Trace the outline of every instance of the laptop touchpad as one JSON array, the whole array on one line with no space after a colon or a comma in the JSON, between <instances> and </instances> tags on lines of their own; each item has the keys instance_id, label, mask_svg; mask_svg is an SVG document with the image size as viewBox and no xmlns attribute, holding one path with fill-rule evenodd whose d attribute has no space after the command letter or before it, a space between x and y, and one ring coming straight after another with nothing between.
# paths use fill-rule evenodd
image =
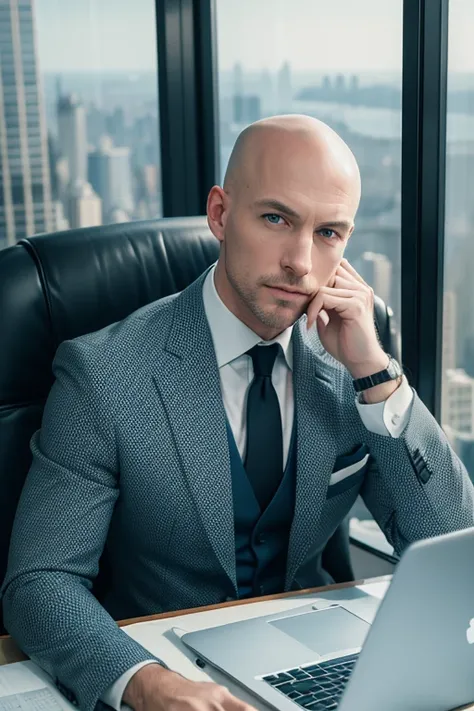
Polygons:
<instances>
[{"instance_id":1,"label":"laptop touchpad","mask_svg":"<svg viewBox=\"0 0 474 711\"><path fill-rule=\"evenodd\" d=\"M272 625L320 655L324 655L350 649L361 647L370 628L369 624L342 607L338 606L292 616L272 620L267 623Z\"/></svg>"}]
</instances>

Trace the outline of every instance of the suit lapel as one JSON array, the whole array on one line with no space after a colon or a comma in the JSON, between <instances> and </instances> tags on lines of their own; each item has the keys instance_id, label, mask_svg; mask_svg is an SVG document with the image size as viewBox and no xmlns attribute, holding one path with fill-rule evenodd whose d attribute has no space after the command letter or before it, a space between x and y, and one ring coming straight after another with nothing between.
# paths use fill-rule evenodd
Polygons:
<instances>
[{"instance_id":1,"label":"suit lapel","mask_svg":"<svg viewBox=\"0 0 474 711\"><path fill-rule=\"evenodd\" d=\"M285 589L289 589L297 569L318 537L318 521L326 499L326 494L333 461L336 454L336 435L337 423L333 380L331 376L331 370L325 361L326 354L314 329L309 335L306 330L306 319L301 319L293 328L293 383L296 421L297 421L297 463L295 512L290 536Z\"/></svg>"},{"instance_id":2,"label":"suit lapel","mask_svg":"<svg viewBox=\"0 0 474 711\"><path fill-rule=\"evenodd\" d=\"M231 472L225 415L216 356L202 298L202 287L207 271L179 295L175 302L173 322L165 348L159 352L156 362L155 382L167 414L185 475L192 493L204 528L215 553L223 569L237 589Z\"/></svg>"}]
</instances>

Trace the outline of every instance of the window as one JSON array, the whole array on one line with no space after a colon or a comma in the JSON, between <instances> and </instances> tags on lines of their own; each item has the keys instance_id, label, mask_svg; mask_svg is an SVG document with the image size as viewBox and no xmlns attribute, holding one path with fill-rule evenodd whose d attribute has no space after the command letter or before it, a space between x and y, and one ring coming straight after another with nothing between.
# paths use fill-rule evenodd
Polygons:
<instances>
[{"instance_id":1,"label":"window","mask_svg":"<svg viewBox=\"0 0 474 711\"><path fill-rule=\"evenodd\" d=\"M16 145L21 135L21 160L10 165L10 174L19 176L26 186L34 184L34 192L18 207L25 220L17 231L0 216L0 248L12 244L22 236L41 232L161 216L161 172L159 146L159 121L155 8L155 0L138 0L131 5L127 0L90 0L86 3L65 3L60 0L36 0L13 8L0 36L0 63L3 67L3 93L8 112L6 116L6 156L0 156L0 165L8 159L10 141ZM99 181L94 167L99 163L104 165ZM31 179L28 173L43 176L40 181ZM88 202L77 210L78 201ZM33 128L34 140L27 142Z\"/></svg>"},{"instance_id":2,"label":"window","mask_svg":"<svg viewBox=\"0 0 474 711\"><path fill-rule=\"evenodd\" d=\"M474 307L474 282L472 275L474 260L474 244L472 232L474 217L474 205L472 199L472 187L474 180L474 60L472 53L472 42L469 30L474 22L474 7L469 0L450 0L449 12L447 130L445 232L445 260L443 313L442 396L441 419L443 427L453 447L464 463L474 481L474 320L472 312Z\"/></svg>"},{"instance_id":3,"label":"window","mask_svg":"<svg viewBox=\"0 0 474 711\"><path fill-rule=\"evenodd\" d=\"M402 0L361 0L355 3L350 0L294 0L290 3L283 0L242 0L238 3L217 0L217 18L220 138L220 177L222 181L234 141L245 126L258 119L281 113L304 113L323 120L338 132L354 152L360 167L362 179L362 198L354 230L345 255L358 271L393 310L399 325L401 272L400 251L402 23ZM353 528L367 542L390 552L390 548L361 501L354 508Z\"/></svg>"}]
</instances>

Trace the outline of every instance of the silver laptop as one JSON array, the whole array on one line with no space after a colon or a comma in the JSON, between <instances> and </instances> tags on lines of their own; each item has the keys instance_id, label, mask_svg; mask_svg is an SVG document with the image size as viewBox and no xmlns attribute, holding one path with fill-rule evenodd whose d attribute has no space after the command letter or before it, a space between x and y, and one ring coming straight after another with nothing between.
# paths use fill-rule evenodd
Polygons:
<instances>
[{"instance_id":1,"label":"silver laptop","mask_svg":"<svg viewBox=\"0 0 474 711\"><path fill-rule=\"evenodd\" d=\"M303 605L291 611L228 624L182 635L182 641L198 655L272 706L283 711L328 711L446 711L474 701L474 528L414 543L404 553L382 602L354 587L321 594L316 604Z\"/></svg>"}]
</instances>

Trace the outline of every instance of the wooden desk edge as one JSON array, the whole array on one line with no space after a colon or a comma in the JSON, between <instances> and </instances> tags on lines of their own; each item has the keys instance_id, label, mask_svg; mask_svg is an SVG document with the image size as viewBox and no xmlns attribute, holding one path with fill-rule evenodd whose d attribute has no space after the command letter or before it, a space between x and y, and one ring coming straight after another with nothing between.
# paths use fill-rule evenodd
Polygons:
<instances>
[{"instance_id":1,"label":"wooden desk edge","mask_svg":"<svg viewBox=\"0 0 474 711\"><path fill-rule=\"evenodd\" d=\"M118 626L122 627L141 622L146 622L211 610L238 605L243 605L261 601L299 596L304 594L321 592L336 589L340 589L364 584L389 580L391 576L388 575L370 579L303 590L255 598L251 598L226 602L203 607L186 609L127 619L118 622ZM0 636L0 666L6 664L29 659L18 647L9 635Z\"/></svg>"},{"instance_id":2,"label":"wooden desk edge","mask_svg":"<svg viewBox=\"0 0 474 711\"><path fill-rule=\"evenodd\" d=\"M132 618L118 622L121 627L141 622L145 622L201 612L229 607L286 598L310 594L325 592L332 590L341 589L372 583L387 581L391 579L391 575L380 576L380 577L340 584L335 584L327 586L307 589L278 594L225 602L198 608L194 608L157 614L143 617Z\"/></svg>"},{"instance_id":3,"label":"wooden desk edge","mask_svg":"<svg viewBox=\"0 0 474 711\"><path fill-rule=\"evenodd\" d=\"M211 610L239 605L250 604L256 602L273 600L324 592L367 584L388 581L392 576L386 575L375 578L366 579L348 583L331 585L323 587L313 588L285 593L241 600L237 600L198 608L193 608L128 619L120 621L117 624L122 627L141 622L146 622ZM0 666L7 664L29 659L18 647L10 636L0 636ZM468 705L453 711L470 711L474 710L474 705Z\"/></svg>"}]
</instances>

